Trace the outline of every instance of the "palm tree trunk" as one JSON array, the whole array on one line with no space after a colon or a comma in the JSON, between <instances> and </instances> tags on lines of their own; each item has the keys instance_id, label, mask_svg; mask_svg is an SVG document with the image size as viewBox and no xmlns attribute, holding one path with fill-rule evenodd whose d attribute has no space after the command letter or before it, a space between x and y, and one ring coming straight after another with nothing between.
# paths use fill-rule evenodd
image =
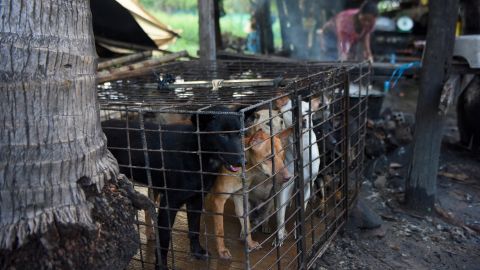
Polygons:
<instances>
[{"instance_id":1,"label":"palm tree trunk","mask_svg":"<svg viewBox=\"0 0 480 270\"><path fill-rule=\"evenodd\" d=\"M105 138L100 127L95 78L96 58L88 0L3 0L0 5L0 228L0 266L8 268L13 266L19 269L75 269L124 268L138 247L138 236L133 225L135 211L129 198L124 197L120 192L117 163L106 148Z\"/></svg>"}]
</instances>

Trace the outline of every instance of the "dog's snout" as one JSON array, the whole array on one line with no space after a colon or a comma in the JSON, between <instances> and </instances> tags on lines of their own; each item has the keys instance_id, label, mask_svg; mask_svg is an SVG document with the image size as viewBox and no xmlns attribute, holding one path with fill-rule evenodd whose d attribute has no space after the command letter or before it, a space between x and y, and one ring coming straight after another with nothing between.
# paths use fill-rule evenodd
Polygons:
<instances>
[{"instance_id":1,"label":"dog's snout","mask_svg":"<svg viewBox=\"0 0 480 270\"><path fill-rule=\"evenodd\" d=\"M291 177L290 173L289 173L287 168L283 168L285 169L282 169L282 173L281 174L283 182L287 182Z\"/></svg>"}]
</instances>

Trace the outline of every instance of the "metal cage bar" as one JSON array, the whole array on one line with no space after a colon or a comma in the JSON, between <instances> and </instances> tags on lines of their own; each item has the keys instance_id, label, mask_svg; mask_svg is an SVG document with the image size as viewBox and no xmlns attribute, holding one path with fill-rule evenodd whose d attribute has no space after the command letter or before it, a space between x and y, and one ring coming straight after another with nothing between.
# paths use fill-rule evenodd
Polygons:
<instances>
[{"instance_id":1,"label":"metal cage bar","mask_svg":"<svg viewBox=\"0 0 480 270\"><path fill-rule=\"evenodd\" d=\"M151 75L120 81L103 83L98 86L102 125L107 135L109 149L119 161L121 171L137 181L134 176L147 175L145 183L135 183L135 186L151 195L160 194L166 203L156 209L169 217L171 211L177 214L172 226L160 226L156 220L150 226L146 216L138 214L138 227L141 243L139 254L132 259L130 269L152 269L162 255L160 233L168 232L170 239L167 256L168 266L181 268L192 266L204 269L218 269L228 267L232 269L308 269L325 250L330 242L345 224L349 208L355 200L362 178L368 88L370 68L363 63L344 63L237 61L232 60L208 63L195 61L170 63L153 70ZM194 209L169 204L173 197L186 195L197 196L200 204ZM200 247L211 252L206 260L189 259L192 238L198 238ZM239 143L239 151L233 153L219 145L210 147L224 138ZM220 240L232 251L230 260L223 260L217 249ZM199 214L203 217L199 226L193 230L187 224L190 218ZM210 128L227 118L225 125L239 122L234 128ZM155 241L148 241L146 231L149 227L155 230ZM357 97L348 91L351 84L357 84L359 89ZM283 225L288 230L284 239L279 239L279 231ZM262 249L250 250L254 239L262 245ZM223 220L222 235L217 234L218 220ZM105 126L109 121L125 123L116 127ZM239 219L245 234L239 238L238 233ZM232 207L237 208L237 201L241 201L243 212L237 209L232 214ZM289 117L292 131L287 133L286 121ZM234 166L225 159L242 161ZM182 161L172 162L172 157L182 157ZM276 221L282 218L282 207L285 211L281 225ZM210 119L207 126L203 126L202 119ZM227 202L226 196L234 200L233 206ZM172 181L185 181L184 185L177 185ZM122 153L127 153L127 159L122 159ZM223 209L214 205L221 202ZM281 105L286 100L289 106ZM218 106L226 109L219 112ZM193 165L187 167L189 159ZM124 139L124 146L118 143Z\"/></svg>"}]
</instances>

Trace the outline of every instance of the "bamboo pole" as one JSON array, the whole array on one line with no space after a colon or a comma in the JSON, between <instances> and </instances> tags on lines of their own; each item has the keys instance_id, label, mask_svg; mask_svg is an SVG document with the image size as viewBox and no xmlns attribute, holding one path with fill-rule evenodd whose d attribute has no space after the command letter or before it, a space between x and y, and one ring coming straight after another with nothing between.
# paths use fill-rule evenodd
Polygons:
<instances>
[{"instance_id":1,"label":"bamboo pole","mask_svg":"<svg viewBox=\"0 0 480 270\"><path fill-rule=\"evenodd\" d=\"M204 80L192 81L187 81L175 82L164 86L169 89L184 88L191 88L189 87L198 88L213 88L217 91L223 87L247 87L270 86L275 86L275 79L245 79L223 80L220 79L208 81ZM147 88L157 88L158 84L154 83L146 83L142 85ZM292 80L286 79L286 83L290 82Z\"/></svg>"},{"instance_id":2,"label":"bamboo pole","mask_svg":"<svg viewBox=\"0 0 480 270\"><path fill-rule=\"evenodd\" d=\"M113 66L118 65L124 64L130 62L135 62L135 61L151 57L152 55L152 51L150 50L151 51L146 51L116 58L111 60L104 61L99 63L96 70L100 70L108 68Z\"/></svg>"},{"instance_id":3,"label":"bamboo pole","mask_svg":"<svg viewBox=\"0 0 480 270\"><path fill-rule=\"evenodd\" d=\"M114 40L107 38L96 36L95 39L97 42L102 43L109 45L132 50L141 51L154 50L159 51L165 53L172 53L169 51L160 49L155 47L142 45L121 41Z\"/></svg>"},{"instance_id":4,"label":"bamboo pole","mask_svg":"<svg viewBox=\"0 0 480 270\"><path fill-rule=\"evenodd\" d=\"M181 57L187 57L188 53L185 51L181 51L179 52L173 53L159 58L151 59L128 65L108 71L102 71L97 73L97 83L101 83L109 81L128 78L145 74L151 71L151 69L164 63L173 61Z\"/></svg>"}]
</instances>

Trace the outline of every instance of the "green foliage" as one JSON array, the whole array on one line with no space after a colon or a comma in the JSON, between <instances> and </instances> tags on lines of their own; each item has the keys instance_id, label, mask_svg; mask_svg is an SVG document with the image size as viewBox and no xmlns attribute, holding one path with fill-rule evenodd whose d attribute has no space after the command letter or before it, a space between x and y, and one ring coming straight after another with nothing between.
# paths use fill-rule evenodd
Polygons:
<instances>
[{"instance_id":1,"label":"green foliage","mask_svg":"<svg viewBox=\"0 0 480 270\"><path fill-rule=\"evenodd\" d=\"M197 52L199 48L199 25L198 16L196 4L197 0L168 1L148 0L139 0L149 12L155 16L162 22L168 25L175 30L180 30L181 37L174 43L170 45L167 49L173 51L187 50L190 55L197 56ZM224 0L224 6L227 16L221 17L220 22L222 33L230 32L233 36L246 37L245 26L249 23L250 17L249 11L245 12L245 7L249 7L249 0ZM281 46L280 27L278 17L273 25L274 39L274 43L277 48ZM187 2L194 3L195 7L191 10L181 8L177 10L175 9L181 6L179 2ZM175 5L170 5L168 9L159 8L155 8L156 5L160 6L166 4L166 2L175 2ZM242 12L238 11L240 5L239 2L245 2ZM276 15L276 12L271 12Z\"/></svg>"},{"instance_id":2,"label":"green foliage","mask_svg":"<svg viewBox=\"0 0 480 270\"><path fill-rule=\"evenodd\" d=\"M247 14L251 13L250 2L250 0L223 0L223 3L224 9L227 14L227 15L231 13L242 13Z\"/></svg>"},{"instance_id":3,"label":"green foliage","mask_svg":"<svg viewBox=\"0 0 480 270\"><path fill-rule=\"evenodd\" d=\"M167 12L184 12L193 13L197 12L197 0L140 0L140 3L148 9L153 10ZM250 13L250 0L220 0L223 2L223 6L226 13Z\"/></svg>"},{"instance_id":4,"label":"green foliage","mask_svg":"<svg viewBox=\"0 0 480 270\"><path fill-rule=\"evenodd\" d=\"M187 50L190 55L196 56L199 48L198 42L199 38L198 29L198 15L195 13L167 13L159 11L150 11L153 15L157 17L159 20L172 27L172 29L181 31L180 36L174 44L171 44L167 49L173 51Z\"/></svg>"},{"instance_id":5,"label":"green foliage","mask_svg":"<svg viewBox=\"0 0 480 270\"><path fill-rule=\"evenodd\" d=\"M152 10L168 12L174 12L178 11L189 12L196 12L197 10L197 0L140 0L140 3L146 7L147 9Z\"/></svg>"}]
</instances>

